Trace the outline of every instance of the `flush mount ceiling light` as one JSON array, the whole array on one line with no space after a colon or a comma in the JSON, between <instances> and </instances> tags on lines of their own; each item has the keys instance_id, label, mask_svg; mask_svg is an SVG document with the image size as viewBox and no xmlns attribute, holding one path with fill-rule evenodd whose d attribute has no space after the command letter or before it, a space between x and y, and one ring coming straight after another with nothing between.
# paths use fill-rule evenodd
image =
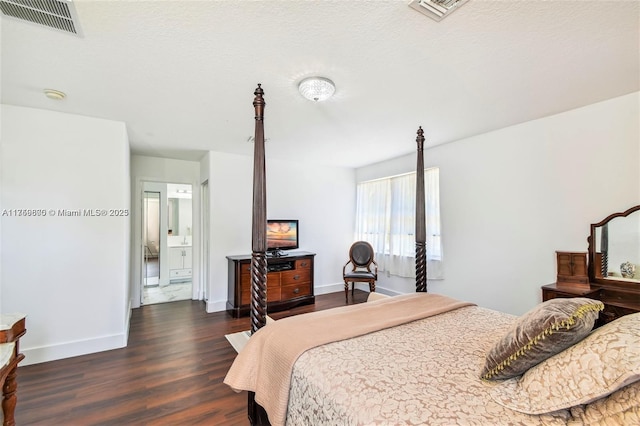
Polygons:
<instances>
[{"instance_id":1,"label":"flush mount ceiling light","mask_svg":"<svg viewBox=\"0 0 640 426\"><path fill-rule=\"evenodd\" d=\"M439 21L450 14L460 6L469 0L412 0L409 4L410 7L424 14L437 21Z\"/></svg>"},{"instance_id":2,"label":"flush mount ceiling light","mask_svg":"<svg viewBox=\"0 0 640 426\"><path fill-rule=\"evenodd\" d=\"M330 80L323 77L310 77L300 81L298 88L303 97L316 102L323 101L331 97L335 91L335 84Z\"/></svg>"},{"instance_id":3,"label":"flush mount ceiling light","mask_svg":"<svg viewBox=\"0 0 640 426\"><path fill-rule=\"evenodd\" d=\"M66 98L66 94L63 92L57 90L51 89L44 89L44 92L46 96L50 99L57 100L62 100Z\"/></svg>"}]
</instances>

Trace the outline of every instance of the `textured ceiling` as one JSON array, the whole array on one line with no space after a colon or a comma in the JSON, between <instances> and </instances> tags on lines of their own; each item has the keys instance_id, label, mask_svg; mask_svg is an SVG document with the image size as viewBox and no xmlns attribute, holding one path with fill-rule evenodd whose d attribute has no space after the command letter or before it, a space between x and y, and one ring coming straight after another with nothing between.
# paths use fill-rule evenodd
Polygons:
<instances>
[{"instance_id":1,"label":"textured ceiling","mask_svg":"<svg viewBox=\"0 0 640 426\"><path fill-rule=\"evenodd\" d=\"M74 0L83 38L2 17L1 103L53 110L126 122L133 153L195 160L209 150L251 155L254 126L252 100L256 83L262 83L267 101L265 123L268 157L352 167L362 166L415 151L415 130L420 124L426 131L427 147L554 114L640 90L640 3L636 1L470 1L439 23L408 7L408 1L111 1ZM309 102L297 93L297 82L310 75L329 77L338 86L334 98L322 103ZM41 93L44 88L60 89L69 96L62 102L51 101Z\"/></svg>"}]
</instances>

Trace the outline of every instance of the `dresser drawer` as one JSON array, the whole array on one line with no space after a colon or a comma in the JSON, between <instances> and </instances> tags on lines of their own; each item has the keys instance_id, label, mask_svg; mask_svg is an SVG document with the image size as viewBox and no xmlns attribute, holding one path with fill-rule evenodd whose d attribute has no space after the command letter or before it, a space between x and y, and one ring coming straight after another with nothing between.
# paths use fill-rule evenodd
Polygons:
<instances>
[{"instance_id":1,"label":"dresser drawer","mask_svg":"<svg viewBox=\"0 0 640 426\"><path fill-rule=\"evenodd\" d=\"M170 278L172 278L191 277L192 273L192 269L188 268L190 269L184 269L170 270Z\"/></svg>"},{"instance_id":2,"label":"dresser drawer","mask_svg":"<svg viewBox=\"0 0 640 426\"><path fill-rule=\"evenodd\" d=\"M632 308L613 305L604 302L604 309L600 313L598 321L599 324L602 325L617 319L623 316L636 313L639 311Z\"/></svg>"},{"instance_id":3,"label":"dresser drawer","mask_svg":"<svg viewBox=\"0 0 640 426\"><path fill-rule=\"evenodd\" d=\"M277 273L268 273L267 276L267 287L268 289L275 288L279 288L281 285L281 274L276 272Z\"/></svg>"},{"instance_id":4,"label":"dresser drawer","mask_svg":"<svg viewBox=\"0 0 640 426\"><path fill-rule=\"evenodd\" d=\"M307 296L311 294L311 282L305 282L305 283L283 286L281 288L281 299L284 300L296 298L296 297Z\"/></svg>"},{"instance_id":5,"label":"dresser drawer","mask_svg":"<svg viewBox=\"0 0 640 426\"><path fill-rule=\"evenodd\" d=\"M570 298L575 297L577 296L571 294L550 290L543 290L543 301L544 301L556 298Z\"/></svg>"},{"instance_id":6,"label":"dresser drawer","mask_svg":"<svg viewBox=\"0 0 640 426\"><path fill-rule=\"evenodd\" d=\"M294 270L281 273L281 286L284 286L309 282L310 282L310 269L302 269L298 270Z\"/></svg>"},{"instance_id":7,"label":"dresser drawer","mask_svg":"<svg viewBox=\"0 0 640 426\"><path fill-rule=\"evenodd\" d=\"M312 261L309 259L300 259L295 261L295 268L296 270L305 269L310 269L311 267Z\"/></svg>"},{"instance_id":8,"label":"dresser drawer","mask_svg":"<svg viewBox=\"0 0 640 426\"><path fill-rule=\"evenodd\" d=\"M281 290L279 286L274 288L267 288L267 302L277 301L281 301ZM241 295L241 303L244 305L250 305L251 301L251 294L250 290L243 291Z\"/></svg>"},{"instance_id":9,"label":"dresser drawer","mask_svg":"<svg viewBox=\"0 0 640 426\"><path fill-rule=\"evenodd\" d=\"M279 288L281 284L281 277L279 273L267 273L267 289L274 288ZM244 274L244 272L241 276L241 291L248 291L251 287L251 273Z\"/></svg>"},{"instance_id":10,"label":"dresser drawer","mask_svg":"<svg viewBox=\"0 0 640 426\"><path fill-rule=\"evenodd\" d=\"M243 275L248 274L246 275L250 275L251 269L251 264L250 262L246 263L246 262L240 265L241 274Z\"/></svg>"}]
</instances>

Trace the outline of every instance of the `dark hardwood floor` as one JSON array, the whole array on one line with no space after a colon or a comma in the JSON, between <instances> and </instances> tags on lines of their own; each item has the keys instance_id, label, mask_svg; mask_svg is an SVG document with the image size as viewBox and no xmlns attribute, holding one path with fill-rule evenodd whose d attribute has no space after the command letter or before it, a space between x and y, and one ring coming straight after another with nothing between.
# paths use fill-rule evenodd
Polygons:
<instances>
[{"instance_id":1,"label":"dark hardwood floor","mask_svg":"<svg viewBox=\"0 0 640 426\"><path fill-rule=\"evenodd\" d=\"M224 312L207 314L202 301L181 301L169 303L144 306L133 311L128 346L120 349L18 368L18 401L16 409L16 425L23 425L244 425L248 424L246 410L247 392L235 393L222 382L237 353L223 335L249 329L249 317L234 319ZM307 312L345 305L344 292L316 296L316 303L269 315L275 319ZM356 289L354 302L349 294L349 304L364 302L369 294Z\"/></svg>"}]
</instances>

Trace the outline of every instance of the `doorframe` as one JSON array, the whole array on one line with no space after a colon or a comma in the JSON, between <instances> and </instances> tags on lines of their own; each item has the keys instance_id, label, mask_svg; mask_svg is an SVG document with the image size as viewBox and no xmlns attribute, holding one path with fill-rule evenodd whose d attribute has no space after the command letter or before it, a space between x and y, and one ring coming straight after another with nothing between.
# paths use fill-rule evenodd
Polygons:
<instances>
[{"instance_id":1,"label":"doorframe","mask_svg":"<svg viewBox=\"0 0 640 426\"><path fill-rule=\"evenodd\" d=\"M191 181L184 179L171 179L158 177L138 176L135 180L135 188L133 192L132 206L134 209L131 216L132 231L131 258L131 270L130 275L131 279L130 294L131 308L138 308L142 305L143 289L142 291L144 273L143 268L144 254L142 233L143 211L142 206L144 195L144 182L154 182L162 184L189 184L192 188L192 194L194 189L199 187L199 181ZM192 222L193 226L192 233L192 257L193 261L192 270L192 299L197 300L198 288L201 282L200 277L200 262L201 258L200 251L200 197L192 197Z\"/></svg>"},{"instance_id":2,"label":"doorframe","mask_svg":"<svg viewBox=\"0 0 640 426\"><path fill-rule=\"evenodd\" d=\"M210 275L210 208L210 191L208 179L200 183L200 213L201 233L202 238L200 239L201 247L200 277L201 283L197 294L195 293L196 289L194 287L194 297L196 297L200 300L208 301L208 295Z\"/></svg>"}]
</instances>

